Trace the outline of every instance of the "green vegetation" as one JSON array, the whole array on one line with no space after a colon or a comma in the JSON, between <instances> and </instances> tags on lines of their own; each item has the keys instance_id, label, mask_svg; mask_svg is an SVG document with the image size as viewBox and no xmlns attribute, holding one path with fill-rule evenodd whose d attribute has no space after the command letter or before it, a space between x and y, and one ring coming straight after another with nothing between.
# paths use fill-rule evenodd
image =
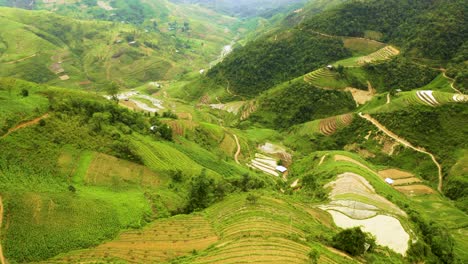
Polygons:
<instances>
[{"instance_id":1,"label":"green vegetation","mask_svg":"<svg viewBox=\"0 0 468 264\"><path fill-rule=\"evenodd\" d=\"M369 1L349 1L333 9L311 18L304 22L305 27L334 35L363 37L370 30L383 34L382 40L395 42L408 50L415 51L425 57L435 59L449 59L459 52L466 41L463 37L466 32L466 20L463 19L464 1L460 0L452 1L447 0L434 2L430 2L422 0L413 1L397 0L385 1L371 0Z\"/></svg>"},{"instance_id":2,"label":"green vegetation","mask_svg":"<svg viewBox=\"0 0 468 264\"><path fill-rule=\"evenodd\" d=\"M318 89L300 81L292 84L287 83L277 87L260 97L259 110L251 118L251 119L272 127L283 129L295 124L303 123L311 120L325 117L331 115L345 113L351 111L354 107L354 102L351 96L347 93L339 91L333 91Z\"/></svg>"},{"instance_id":3,"label":"green vegetation","mask_svg":"<svg viewBox=\"0 0 468 264\"><path fill-rule=\"evenodd\" d=\"M8 263L238 263L243 262L286 263L467 263L467 223L467 117L466 74L466 22L462 19L463 1L345 0L296 2L246 1L214 1L120 0L106 1L84 0L80 1L32 2L34 11L0 7L0 185L3 212L0 230L0 244ZM0 5L28 7L26 1L0 0ZM369 115L383 125L369 122ZM405 147L405 140L418 148ZM438 162L443 170L439 178Z\"/></svg>"},{"instance_id":4,"label":"green vegetation","mask_svg":"<svg viewBox=\"0 0 468 264\"><path fill-rule=\"evenodd\" d=\"M373 238L368 234L364 233L358 226L357 228L347 229L342 231L333 237L333 242L335 247L340 249L354 256L361 255L366 251L375 247L375 242ZM368 245L369 249L366 248Z\"/></svg>"},{"instance_id":5,"label":"green vegetation","mask_svg":"<svg viewBox=\"0 0 468 264\"><path fill-rule=\"evenodd\" d=\"M382 92L399 89L405 91L424 86L432 81L436 77L438 73L436 70L423 66L418 65L404 58L395 58L393 60L375 65L371 64L364 66L364 68L371 83L376 87L379 92Z\"/></svg>"},{"instance_id":6,"label":"green vegetation","mask_svg":"<svg viewBox=\"0 0 468 264\"><path fill-rule=\"evenodd\" d=\"M309 72L318 67L325 65L330 62L349 56L350 52L343 47L343 43L339 39L335 39L318 36L314 34L299 30L292 30L282 35L265 37L261 39L250 42L244 47L240 48L221 63L217 65L209 71L207 76L215 80L217 84L229 87L230 90L237 94L251 96L255 95L276 85Z\"/></svg>"}]
</instances>

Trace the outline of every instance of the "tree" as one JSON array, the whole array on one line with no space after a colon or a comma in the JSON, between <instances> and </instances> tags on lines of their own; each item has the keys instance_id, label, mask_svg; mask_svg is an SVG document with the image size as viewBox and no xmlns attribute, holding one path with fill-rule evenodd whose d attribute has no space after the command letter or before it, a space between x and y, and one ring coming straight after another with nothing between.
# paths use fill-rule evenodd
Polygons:
<instances>
[{"instance_id":1,"label":"tree","mask_svg":"<svg viewBox=\"0 0 468 264\"><path fill-rule=\"evenodd\" d=\"M365 247L373 248L375 245L375 239L368 234L364 233L358 226L354 228L346 229L342 231L333 237L333 246L338 249L342 250L354 256L362 255L368 249Z\"/></svg>"},{"instance_id":2,"label":"tree","mask_svg":"<svg viewBox=\"0 0 468 264\"><path fill-rule=\"evenodd\" d=\"M77 192L76 191L76 189L73 185L69 185L68 188L69 191L73 193Z\"/></svg>"},{"instance_id":3,"label":"tree","mask_svg":"<svg viewBox=\"0 0 468 264\"><path fill-rule=\"evenodd\" d=\"M339 64L336 69L338 73L340 76L341 77L343 77L344 72L344 68L345 69L343 65Z\"/></svg>"},{"instance_id":4,"label":"tree","mask_svg":"<svg viewBox=\"0 0 468 264\"><path fill-rule=\"evenodd\" d=\"M254 194L250 193L249 193L246 198L246 202L251 205L255 205L257 202L259 198L260 197Z\"/></svg>"},{"instance_id":5,"label":"tree","mask_svg":"<svg viewBox=\"0 0 468 264\"><path fill-rule=\"evenodd\" d=\"M28 97L29 95L29 91L26 89L22 89L21 91L21 95L24 97Z\"/></svg>"},{"instance_id":6,"label":"tree","mask_svg":"<svg viewBox=\"0 0 468 264\"><path fill-rule=\"evenodd\" d=\"M310 262L314 264L317 263L318 263L318 261L320 257L320 253L316 249L312 249L309 253L308 255L309 257Z\"/></svg>"},{"instance_id":7,"label":"tree","mask_svg":"<svg viewBox=\"0 0 468 264\"><path fill-rule=\"evenodd\" d=\"M119 87L115 82L112 82L106 87L106 91L111 97L114 101L118 102L118 98L117 96L119 92Z\"/></svg>"},{"instance_id":8,"label":"tree","mask_svg":"<svg viewBox=\"0 0 468 264\"><path fill-rule=\"evenodd\" d=\"M203 168L199 176L192 178L189 194L189 203L187 208L189 212L196 210L205 208L212 202L213 196L212 190L214 185L214 180L206 175L206 170L207 169Z\"/></svg>"}]
</instances>

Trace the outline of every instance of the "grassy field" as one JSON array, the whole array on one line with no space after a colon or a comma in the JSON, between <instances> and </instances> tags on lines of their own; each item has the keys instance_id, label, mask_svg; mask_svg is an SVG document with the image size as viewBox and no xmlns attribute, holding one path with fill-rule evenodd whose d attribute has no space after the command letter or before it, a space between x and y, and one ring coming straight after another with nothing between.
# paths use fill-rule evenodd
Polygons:
<instances>
[{"instance_id":1,"label":"grassy field","mask_svg":"<svg viewBox=\"0 0 468 264\"><path fill-rule=\"evenodd\" d=\"M0 134L4 134L11 128L23 121L27 121L42 115L47 109L48 105L48 101L40 92L42 87L18 80L4 78L0 78L0 103L2 106L0 109ZM21 93L24 88L28 91L28 96L24 97Z\"/></svg>"},{"instance_id":2,"label":"grassy field","mask_svg":"<svg viewBox=\"0 0 468 264\"><path fill-rule=\"evenodd\" d=\"M325 235L330 232L328 228L321 226L320 222L311 214L301 209L296 205L284 200L263 195L255 204L249 204L245 199L245 195L232 197L208 209L206 213L212 223L215 230L219 235L220 240L217 244L205 251L201 252L197 255L180 259L177 263L230 263L246 261L259 261L263 263L276 263L280 262L297 263L309 263L309 258L308 254L312 248L306 241L306 236L315 236ZM330 259L332 263L352 263L352 261L335 254L325 248L318 245L313 246L320 249L326 259Z\"/></svg>"}]
</instances>

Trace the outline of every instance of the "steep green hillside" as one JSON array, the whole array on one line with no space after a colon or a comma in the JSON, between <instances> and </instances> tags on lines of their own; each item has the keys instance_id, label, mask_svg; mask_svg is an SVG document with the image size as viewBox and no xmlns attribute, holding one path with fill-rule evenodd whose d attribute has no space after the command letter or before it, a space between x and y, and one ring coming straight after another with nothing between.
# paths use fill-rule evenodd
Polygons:
<instances>
[{"instance_id":1,"label":"steep green hillside","mask_svg":"<svg viewBox=\"0 0 468 264\"><path fill-rule=\"evenodd\" d=\"M123 86L135 86L149 81L169 79L173 78L177 75L190 71L197 71L216 58L223 44L229 42L234 33L225 33L223 29L209 26L210 20L220 18L215 16L195 23L190 31L178 33L173 37L155 30L146 30L129 25L103 22L75 20L42 11L35 12L2 8L2 23L8 30L0 31L0 60L2 64L0 75L5 76L11 76L41 83L59 84L63 86L87 88L91 87L104 88L111 82L116 82ZM234 19L226 19L226 23L232 23ZM207 33L212 34L209 38L202 34ZM184 62L191 59L191 63ZM199 16L203 15L195 12Z\"/></svg>"},{"instance_id":2,"label":"steep green hillside","mask_svg":"<svg viewBox=\"0 0 468 264\"><path fill-rule=\"evenodd\" d=\"M325 12L304 22L304 27L335 35L346 36L365 36L385 41L391 41L399 44L409 51L413 51L427 58L438 59L450 59L461 49L466 40L463 36L466 36L468 25L463 13L466 8L466 1L430 1L420 0L416 1L396 0L386 1L368 0L366 1L350 1L341 5L334 9Z\"/></svg>"},{"instance_id":3,"label":"steep green hillside","mask_svg":"<svg viewBox=\"0 0 468 264\"><path fill-rule=\"evenodd\" d=\"M335 114L340 114L352 111L356 107L352 98L348 93L337 91L332 91L324 90L312 87L302 81L298 81L293 84L286 83L271 90L259 97L258 109L250 118L251 121L262 123L275 128L284 129L296 124L304 123L308 121L325 117Z\"/></svg>"},{"instance_id":4,"label":"steep green hillside","mask_svg":"<svg viewBox=\"0 0 468 264\"><path fill-rule=\"evenodd\" d=\"M237 94L252 96L270 88L275 85L302 75L310 71L315 68L322 66L350 55L350 52L344 48L342 41L335 39L324 37L295 29L278 35L270 36L248 43L245 47L239 48L229 56L221 63L217 65L209 71L207 76L215 80L218 84L229 87L230 90Z\"/></svg>"}]
</instances>

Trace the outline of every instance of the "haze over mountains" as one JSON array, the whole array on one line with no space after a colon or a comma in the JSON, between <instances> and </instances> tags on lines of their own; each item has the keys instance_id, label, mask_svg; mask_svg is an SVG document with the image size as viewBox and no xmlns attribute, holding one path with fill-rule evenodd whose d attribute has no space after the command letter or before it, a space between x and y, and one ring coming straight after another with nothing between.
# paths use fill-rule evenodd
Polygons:
<instances>
[{"instance_id":1,"label":"haze over mountains","mask_svg":"<svg viewBox=\"0 0 468 264\"><path fill-rule=\"evenodd\" d=\"M468 263L468 148L466 138L468 131L468 26L465 13L468 7L466 0L367 0L253 1L168 0L36 1L0 0L0 201L0 264L29 263L154 263L180 264L279 263Z\"/></svg>"}]
</instances>

